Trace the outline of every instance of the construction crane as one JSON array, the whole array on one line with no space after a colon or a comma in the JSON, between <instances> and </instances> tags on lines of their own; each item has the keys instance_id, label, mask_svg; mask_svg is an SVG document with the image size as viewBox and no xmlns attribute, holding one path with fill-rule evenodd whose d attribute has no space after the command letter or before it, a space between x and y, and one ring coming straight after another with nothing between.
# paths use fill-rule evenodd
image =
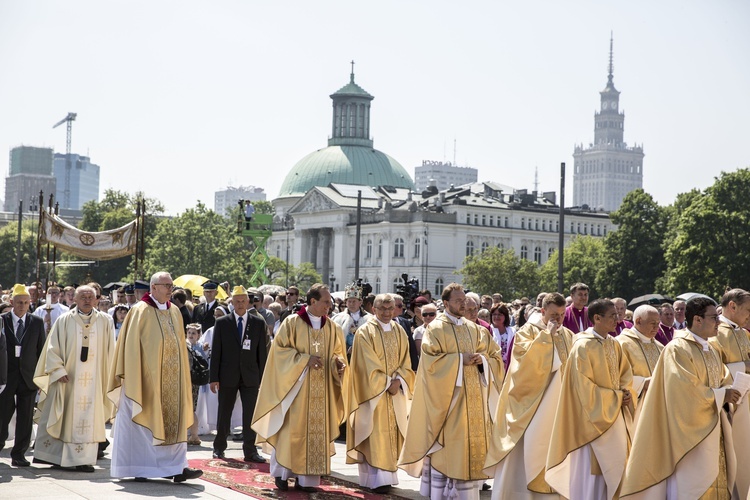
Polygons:
<instances>
[{"instance_id":1,"label":"construction crane","mask_svg":"<svg viewBox=\"0 0 750 500\"><path fill-rule=\"evenodd\" d=\"M69 209L71 205L70 194L71 172L72 169L71 158L72 122L76 119L77 113L69 112L66 117L61 120L52 127L55 128L66 122L67 124L66 153L65 182L64 185L64 191L63 208Z\"/></svg>"}]
</instances>

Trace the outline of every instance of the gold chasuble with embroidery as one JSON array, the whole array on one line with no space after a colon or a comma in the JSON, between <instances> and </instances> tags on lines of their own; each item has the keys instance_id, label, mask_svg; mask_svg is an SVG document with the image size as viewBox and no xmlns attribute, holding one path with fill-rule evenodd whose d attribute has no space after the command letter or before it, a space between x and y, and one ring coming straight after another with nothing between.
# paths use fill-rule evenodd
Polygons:
<instances>
[{"instance_id":1,"label":"gold chasuble with embroidery","mask_svg":"<svg viewBox=\"0 0 750 500\"><path fill-rule=\"evenodd\" d=\"M414 477L421 476L424 457L429 455L431 467L451 479L465 481L483 480L488 477L483 471L492 424L491 415L496 406L504 375L501 349L485 329L472 322L464 320L462 325L456 325L443 313L427 326L422 340L420 364L416 378L415 389L405 441L398 466ZM475 353L483 355L482 365L462 365L462 353ZM483 374L478 370L482 366Z\"/></svg>"},{"instance_id":2,"label":"gold chasuble with embroidery","mask_svg":"<svg viewBox=\"0 0 750 500\"><path fill-rule=\"evenodd\" d=\"M346 420L342 387L349 368L345 370L344 380L338 376L336 359L346 361L345 342L341 327L323 316L320 329L313 329L304 306L298 314L291 315L284 320L272 343L261 384L253 418L252 428L257 432L257 443L263 445L264 452L269 453L274 449L277 463L298 475L317 476L330 474L330 456L335 455L334 440L339 436L339 426ZM307 365L311 356L320 356L324 365L322 369L308 369Z\"/></svg>"},{"instance_id":3,"label":"gold chasuble with embroidery","mask_svg":"<svg viewBox=\"0 0 750 500\"><path fill-rule=\"evenodd\" d=\"M635 435L621 493L621 497L652 499L674 498L679 499L729 499L736 466L729 436L725 432L732 433L725 412L722 408L725 390L733 380L712 346L706 351L689 330L675 331L673 340L665 347L657 364L643 404L642 414ZM739 466L747 469L748 463Z\"/></svg>"},{"instance_id":4,"label":"gold chasuble with embroidery","mask_svg":"<svg viewBox=\"0 0 750 500\"><path fill-rule=\"evenodd\" d=\"M551 437L545 480L561 495L570 498L571 487L577 487L579 478L573 471L573 453L589 444L591 466L590 473L605 478L608 498L614 498L621 483L627 460L630 439L628 426L632 424L632 413L635 408L622 408L623 390L631 391L632 401L636 400L632 391L632 370L618 342L612 337L600 338L590 329L576 335L568 360L563 370L562 386Z\"/></svg>"},{"instance_id":5,"label":"gold chasuble with embroidery","mask_svg":"<svg viewBox=\"0 0 750 500\"><path fill-rule=\"evenodd\" d=\"M633 374L633 392L637 396L638 401L633 419L634 427L636 426L642 410L640 402L643 400L644 394L643 390L646 385L646 381L651 379L655 367L661 353L665 346L654 338L649 342L645 342L639 336L638 331L634 328L624 329L616 339L620 343L623 353L630 364Z\"/></svg>"},{"instance_id":6,"label":"gold chasuble with embroidery","mask_svg":"<svg viewBox=\"0 0 750 500\"><path fill-rule=\"evenodd\" d=\"M119 403L123 379L125 379L125 396L133 401L133 422L149 429L153 435L155 445L168 445L187 441L187 430L193 423L192 391L189 362L181 313L178 308L168 303L168 309L162 310L157 308L149 295L131 308L121 328L116 347L115 355L109 377L108 396L115 404Z\"/></svg>"},{"instance_id":7,"label":"gold chasuble with embroidery","mask_svg":"<svg viewBox=\"0 0 750 500\"><path fill-rule=\"evenodd\" d=\"M408 412L408 403L413 393L415 375L411 368L408 338L402 327L395 321L390 321L390 331L385 332L375 316L371 315L355 334L350 365L347 404L347 463L366 463L378 469L395 472L406 431ZM395 396L387 392L392 380L397 377L402 378L402 387Z\"/></svg>"},{"instance_id":8,"label":"gold chasuble with embroidery","mask_svg":"<svg viewBox=\"0 0 750 500\"><path fill-rule=\"evenodd\" d=\"M496 412L495 424L492 429L492 436L486 460L486 473L495 476L495 489L502 489L505 497L512 498L519 493L513 489L543 493L554 493L544 479L546 459L553 422L561 386L562 370L567 361L574 334L567 328L560 326L553 337L541 320L541 314L535 314L515 335L510 364L502 389ZM522 438L523 449L513 452L519 456L519 467L504 466L501 480L496 473L496 469L507 458ZM514 484L521 479L523 484Z\"/></svg>"},{"instance_id":9,"label":"gold chasuble with embroidery","mask_svg":"<svg viewBox=\"0 0 750 500\"><path fill-rule=\"evenodd\" d=\"M97 443L106 441L105 422L112 415L112 406L106 395L108 373L114 350L114 334L111 318L106 314L93 310L89 316L82 316L75 311L64 314L57 319L47 339L34 375L34 381L41 391L38 406L40 412L39 429L35 446L35 458L66 467L80 465L93 465L96 461ZM86 346L86 361L81 361L81 350ZM68 376L69 382L59 382L63 376Z\"/></svg>"},{"instance_id":10,"label":"gold chasuble with embroidery","mask_svg":"<svg viewBox=\"0 0 750 500\"><path fill-rule=\"evenodd\" d=\"M735 377L737 372L745 372L745 361L750 360L750 333L746 329L734 324L730 324L725 317L719 324L717 336L709 338L709 343L715 348L720 355L723 363L728 367L731 376ZM735 410L732 422L732 430L734 447L738 464L746 465L737 469L736 485L740 498L750 497L750 397L746 396Z\"/></svg>"}]
</instances>

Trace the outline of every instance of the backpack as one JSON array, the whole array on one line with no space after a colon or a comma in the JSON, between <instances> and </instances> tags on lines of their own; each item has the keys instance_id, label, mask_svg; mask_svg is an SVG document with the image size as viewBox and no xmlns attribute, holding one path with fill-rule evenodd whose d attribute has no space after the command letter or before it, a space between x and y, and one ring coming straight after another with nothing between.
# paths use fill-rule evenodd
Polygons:
<instances>
[{"instance_id":1,"label":"backpack","mask_svg":"<svg viewBox=\"0 0 750 500\"><path fill-rule=\"evenodd\" d=\"M191 383L194 385L204 385L209 383L210 375L209 365L208 361L192 348L188 347L190 366Z\"/></svg>"}]
</instances>

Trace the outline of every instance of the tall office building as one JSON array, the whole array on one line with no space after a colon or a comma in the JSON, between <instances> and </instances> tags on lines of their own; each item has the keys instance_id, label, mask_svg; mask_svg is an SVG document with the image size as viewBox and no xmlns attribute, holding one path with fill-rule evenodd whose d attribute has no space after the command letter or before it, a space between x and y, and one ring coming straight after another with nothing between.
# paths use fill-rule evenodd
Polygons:
<instances>
[{"instance_id":1,"label":"tall office building","mask_svg":"<svg viewBox=\"0 0 750 500\"><path fill-rule=\"evenodd\" d=\"M57 189L55 198L61 209L74 210L80 211L85 203L89 201L98 201L99 197L100 167L92 163L88 157L70 153L70 172L69 193L66 192L67 182L67 172L68 164L66 154L54 153L54 175L57 180Z\"/></svg>"},{"instance_id":2,"label":"tall office building","mask_svg":"<svg viewBox=\"0 0 750 500\"><path fill-rule=\"evenodd\" d=\"M262 201L266 201L266 195L263 188L252 186L247 186L231 187L215 192L214 211L218 214L224 216L228 215L231 208L237 206L239 200Z\"/></svg>"},{"instance_id":3,"label":"tall office building","mask_svg":"<svg viewBox=\"0 0 750 500\"><path fill-rule=\"evenodd\" d=\"M415 167L415 186L417 192L423 192L430 184L433 179L438 190L443 190L448 189L452 185L457 187L463 185L477 182L478 178L478 172L476 168L466 167L461 167L454 165L450 162L423 160L421 166Z\"/></svg>"},{"instance_id":4,"label":"tall office building","mask_svg":"<svg viewBox=\"0 0 750 500\"><path fill-rule=\"evenodd\" d=\"M24 210L28 210L33 201L38 206L39 191L43 191L45 198L56 191L56 178L52 175L54 151L50 148L26 146L18 146L10 150L10 159L9 174L5 181L5 192L4 211L9 212L18 211L19 201L24 201Z\"/></svg>"},{"instance_id":5,"label":"tall office building","mask_svg":"<svg viewBox=\"0 0 750 500\"><path fill-rule=\"evenodd\" d=\"M613 42L611 38L607 86L600 93L600 110L595 113L595 134L594 143L586 147L577 144L574 151L573 202L575 206L587 205L592 209L610 212L618 209L624 197L631 191L643 187L643 146L629 146L624 141L624 112L620 111L619 98L620 93L615 87L613 81Z\"/></svg>"}]
</instances>

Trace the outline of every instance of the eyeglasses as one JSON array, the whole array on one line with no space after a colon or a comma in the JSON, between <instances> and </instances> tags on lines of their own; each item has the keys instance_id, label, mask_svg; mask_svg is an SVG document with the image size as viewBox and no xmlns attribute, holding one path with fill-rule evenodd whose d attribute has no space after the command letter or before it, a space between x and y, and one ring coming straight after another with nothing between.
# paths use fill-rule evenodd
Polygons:
<instances>
[{"instance_id":1,"label":"eyeglasses","mask_svg":"<svg viewBox=\"0 0 750 500\"><path fill-rule=\"evenodd\" d=\"M436 313L434 312L423 312L422 315L424 317L435 317L436 315Z\"/></svg>"},{"instance_id":2,"label":"eyeglasses","mask_svg":"<svg viewBox=\"0 0 750 500\"><path fill-rule=\"evenodd\" d=\"M718 314L715 314L711 315L698 315L706 319L711 319L716 322L718 322L719 315Z\"/></svg>"},{"instance_id":3,"label":"eyeglasses","mask_svg":"<svg viewBox=\"0 0 750 500\"><path fill-rule=\"evenodd\" d=\"M394 307L382 307L382 306L377 308L378 310L386 312L390 312L394 310Z\"/></svg>"},{"instance_id":4,"label":"eyeglasses","mask_svg":"<svg viewBox=\"0 0 750 500\"><path fill-rule=\"evenodd\" d=\"M155 286L164 286L170 288L172 288L174 286L173 283L156 283Z\"/></svg>"},{"instance_id":5,"label":"eyeglasses","mask_svg":"<svg viewBox=\"0 0 750 500\"><path fill-rule=\"evenodd\" d=\"M396 303L395 306L395 308L403 308L404 306L404 304L402 303Z\"/></svg>"}]
</instances>

